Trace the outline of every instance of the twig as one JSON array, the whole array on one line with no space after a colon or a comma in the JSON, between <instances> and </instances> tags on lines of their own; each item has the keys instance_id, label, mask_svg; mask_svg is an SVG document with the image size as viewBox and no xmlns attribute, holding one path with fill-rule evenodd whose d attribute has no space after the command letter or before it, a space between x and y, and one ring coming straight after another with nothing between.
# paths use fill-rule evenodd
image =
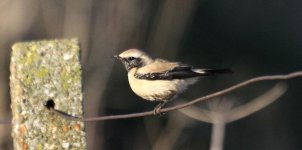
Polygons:
<instances>
[{"instance_id":1,"label":"twig","mask_svg":"<svg viewBox=\"0 0 302 150\"><path fill-rule=\"evenodd\" d=\"M299 71L291 73L284 75L273 75L263 76L252 78L243 82L239 83L228 88L203 97L201 97L189 102L175 106L170 107L162 109L161 110L163 113L175 110L181 109L188 106L195 104L199 102L213 98L230 92L245 86L256 82L272 80L285 80L302 76L302 71ZM112 115L100 117L90 118L86 118L82 119L78 118L72 118L68 117L68 119L70 119L78 121L83 121L87 122L94 121L108 120L121 119L134 118L146 116L153 115L153 111L148 111L146 112L136 113L121 115Z\"/></svg>"},{"instance_id":2,"label":"twig","mask_svg":"<svg viewBox=\"0 0 302 150\"><path fill-rule=\"evenodd\" d=\"M197 103L203 101L216 97L220 96L240 88L256 82L274 80L285 80L294 78L302 76L302 71L299 71L291 73L284 75L272 75L256 77L234 85L230 87L220 91L201 97L186 103L166 108L160 110L164 113L175 110L181 109L183 108ZM140 117L153 115L153 111L151 111L136 113L120 115L112 115L99 117L85 118L81 118L69 115L58 110L54 109L49 109L53 112L57 114L66 119L76 121L82 121L86 122L99 121L109 120L120 119L137 118Z\"/></svg>"},{"instance_id":3,"label":"twig","mask_svg":"<svg viewBox=\"0 0 302 150\"><path fill-rule=\"evenodd\" d=\"M204 109L199 107L194 106L190 106L180 110L183 113L187 116L194 119L205 122L212 123L212 132L211 139L210 150L222 150L224 141L226 124L233 121L243 118L252 114L260 110L275 101L285 93L287 89L287 85L284 83L277 83L276 85L266 92L260 96L249 101L249 102L236 107L234 105L234 101L230 100L218 101L213 101L208 109Z\"/></svg>"},{"instance_id":4,"label":"twig","mask_svg":"<svg viewBox=\"0 0 302 150\"><path fill-rule=\"evenodd\" d=\"M279 83L265 93L252 100L249 102L238 107L236 107L230 110L229 115L226 121L227 121L227 123L235 121L248 116L264 108L269 105L275 101L284 94L287 90L287 85L284 83Z\"/></svg>"},{"instance_id":5,"label":"twig","mask_svg":"<svg viewBox=\"0 0 302 150\"><path fill-rule=\"evenodd\" d=\"M180 112L193 119L209 123L213 123L214 124L217 122L221 122L220 120L222 114L226 118L222 119L227 123L235 121L250 115L257 111L258 111L275 101L285 93L287 89L287 85L284 83L277 83L276 85L267 91L263 94L252 100L249 100L249 102L236 107L232 106L234 102L230 100L226 101L222 101L221 103L217 104L213 104L214 106L219 107L223 107L222 110L215 111L210 106L210 109L205 109L198 107L194 106L190 106L180 110ZM231 105L231 107L230 107L226 105Z\"/></svg>"}]
</instances>

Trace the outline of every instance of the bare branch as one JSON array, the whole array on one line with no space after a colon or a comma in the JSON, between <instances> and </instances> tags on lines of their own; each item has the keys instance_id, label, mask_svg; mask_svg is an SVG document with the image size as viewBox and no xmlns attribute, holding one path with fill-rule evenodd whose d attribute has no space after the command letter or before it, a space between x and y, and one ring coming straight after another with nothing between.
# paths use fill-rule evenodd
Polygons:
<instances>
[{"instance_id":1,"label":"bare branch","mask_svg":"<svg viewBox=\"0 0 302 150\"><path fill-rule=\"evenodd\" d=\"M292 78L301 77L302 75L302 71L299 71L291 73L284 75L273 75L263 76L252 78L243 82L239 83L228 88L203 97L201 97L189 102L175 106L170 107L162 109L161 112L165 113L166 112L174 110L182 109L183 108L197 103L202 101L206 100L223 95L230 92L240 88L256 82L274 80L287 80ZM72 118L76 120L81 120L86 122L93 121L107 120L120 119L134 118L146 116L153 115L153 111L148 111L146 112L136 113L121 115L113 115L100 117L90 118L81 119L77 118Z\"/></svg>"},{"instance_id":2,"label":"bare branch","mask_svg":"<svg viewBox=\"0 0 302 150\"><path fill-rule=\"evenodd\" d=\"M250 84L262 81L277 80L286 80L298 77L302 77L302 71L299 71L291 73L284 75L272 75L256 77L237 84L223 90L204 96L191 101L186 103L166 108L165 108L160 111L164 113L167 112L184 108L197 103L203 101L217 97L225 94ZM62 117L70 120L79 121L89 122L96 121L108 120L121 119L136 118L146 116L153 115L153 111L151 111L136 113L120 115L112 115L100 117L85 118L81 118L69 115L58 110L53 109L49 109L54 113L59 115Z\"/></svg>"},{"instance_id":3,"label":"bare branch","mask_svg":"<svg viewBox=\"0 0 302 150\"><path fill-rule=\"evenodd\" d=\"M210 150L223 150L223 143L225 134L224 134L227 123L243 118L267 106L276 100L286 92L287 88L286 84L279 83L261 95L247 103L237 107L234 107L234 101L229 100L217 101L211 101L209 109L205 109L194 106L190 106L180 110L183 113L189 117L201 121L207 122L213 124L212 129L211 142L210 146Z\"/></svg>"},{"instance_id":4,"label":"bare branch","mask_svg":"<svg viewBox=\"0 0 302 150\"><path fill-rule=\"evenodd\" d=\"M221 108L225 110L222 110L216 111L211 108L208 110L194 106L191 106L180 110L182 113L191 118L201 121L209 123L217 123L224 122L226 123L238 120L256 112L267 106L276 100L285 93L287 89L287 85L282 83L279 83L261 95L247 103L237 107L232 108L226 105L233 105L233 102L229 101L222 102L224 103L222 104L214 104L217 105L222 105L222 107L228 107L230 108Z\"/></svg>"},{"instance_id":5,"label":"bare branch","mask_svg":"<svg viewBox=\"0 0 302 150\"><path fill-rule=\"evenodd\" d=\"M182 113L192 119L199 120L197 121L202 121L208 123L214 123L212 116L210 114L210 110L203 109L199 107L192 105L190 106L189 106L179 110Z\"/></svg>"},{"instance_id":6,"label":"bare branch","mask_svg":"<svg viewBox=\"0 0 302 150\"><path fill-rule=\"evenodd\" d=\"M279 83L276 85L271 89L262 95L256 98L248 103L245 104L233 109L229 112L229 115L226 121L228 122L232 122L250 115L257 111L258 111L267 106L276 100L280 97L285 93L287 89L287 85L285 84Z\"/></svg>"}]
</instances>

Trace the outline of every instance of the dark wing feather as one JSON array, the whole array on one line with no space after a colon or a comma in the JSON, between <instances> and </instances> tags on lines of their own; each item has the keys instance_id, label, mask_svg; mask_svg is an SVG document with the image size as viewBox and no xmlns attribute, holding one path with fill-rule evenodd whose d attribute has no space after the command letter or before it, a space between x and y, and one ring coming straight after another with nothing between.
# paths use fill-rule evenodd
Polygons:
<instances>
[{"instance_id":1,"label":"dark wing feather","mask_svg":"<svg viewBox=\"0 0 302 150\"><path fill-rule=\"evenodd\" d=\"M202 74L197 72L195 72L193 71L191 66L187 65L179 65L181 66L177 66L167 71L162 72L148 73L144 74L136 73L135 76L136 78L150 80L165 80L182 79L189 78L193 77L202 76Z\"/></svg>"}]
</instances>

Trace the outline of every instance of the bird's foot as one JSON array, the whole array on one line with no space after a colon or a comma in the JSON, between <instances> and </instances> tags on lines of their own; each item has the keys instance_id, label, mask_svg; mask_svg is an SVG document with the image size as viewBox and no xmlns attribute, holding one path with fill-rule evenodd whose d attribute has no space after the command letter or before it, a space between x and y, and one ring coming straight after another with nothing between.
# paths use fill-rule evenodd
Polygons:
<instances>
[{"instance_id":1,"label":"bird's foot","mask_svg":"<svg viewBox=\"0 0 302 150\"><path fill-rule=\"evenodd\" d=\"M164 101L160 103L154 108L153 113L155 115L162 116L166 113L161 112L161 108L169 101Z\"/></svg>"},{"instance_id":2,"label":"bird's foot","mask_svg":"<svg viewBox=\"0 0 302 150\"><path fill-rule=\"evenodd\" d=\"M161 116L165 115L165 113L161 112L161 107L155 107L153 111L153 115L157 116Z\"/></svg>"}]
</instances>

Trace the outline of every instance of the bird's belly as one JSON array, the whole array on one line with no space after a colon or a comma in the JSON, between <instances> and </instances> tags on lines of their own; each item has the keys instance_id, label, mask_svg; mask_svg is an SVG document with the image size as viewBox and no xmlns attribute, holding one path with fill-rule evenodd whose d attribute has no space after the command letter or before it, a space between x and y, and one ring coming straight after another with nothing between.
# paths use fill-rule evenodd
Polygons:
<instances>
[{"instance_id":1,"label":"bird's belly","mask_svg":"<svg viewBox=\"0 0 302 150\"><path fill-rule=\"evenodd\" d=\"M144 80L138 79L134 77L129 77L129 82L130 86L134 93L143 98L144 99L152 101L159 101L168 100L174 97L179 91L180 85L181 87L180 81L166 80Z\"/></svg>"}]
</instances>

